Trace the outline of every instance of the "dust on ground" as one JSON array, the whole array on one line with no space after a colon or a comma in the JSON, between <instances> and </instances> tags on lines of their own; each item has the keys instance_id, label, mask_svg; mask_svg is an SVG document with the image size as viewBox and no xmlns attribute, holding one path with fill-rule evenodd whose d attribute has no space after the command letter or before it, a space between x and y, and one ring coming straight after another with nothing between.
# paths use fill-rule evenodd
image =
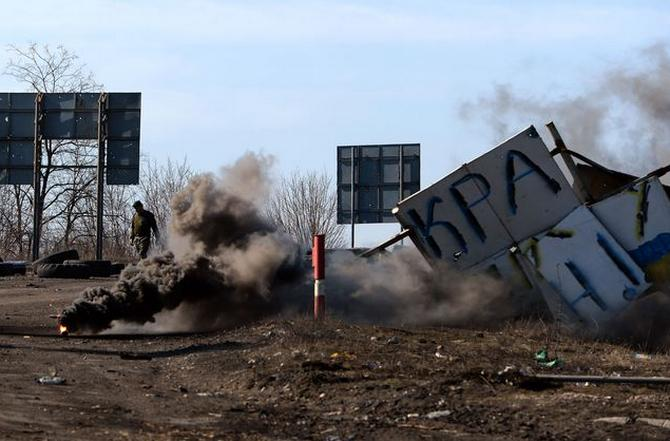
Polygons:
<instances>
[{"instance_id":1,"label":"dust on ground","mask_svg":"<svg viewBox=\"0 0 670 441\"><path fill-rule=\"evenodd\" d=\"M350 325L334 319L317 324L305 316L278 317L233 330L202 334L85 336L64 338L56 336L56 314L87 286L111 286L113 279L77 281L17 277L0 279L0 398L4 406L0 416L2 439L53 440L172 440L231 439L248 440L374 440L453 439L472 440L669 439L670 430L641 422L638 418L665 418L670 401L668 386L572 384L534 391L499 382L495 373L509 365L534 367L533 352L547 345L564 361L564 367L547 371L561 373L640 375L666 375L670 356L656 353L639 359L634 348L557 336L551 325L527 321L488 331L444 328L399 328ZM52 374L65 378L65 385L39 385L35 379ZM606 417L630 417L627 424L594 421Z\"/></svg>"}]
</instances>

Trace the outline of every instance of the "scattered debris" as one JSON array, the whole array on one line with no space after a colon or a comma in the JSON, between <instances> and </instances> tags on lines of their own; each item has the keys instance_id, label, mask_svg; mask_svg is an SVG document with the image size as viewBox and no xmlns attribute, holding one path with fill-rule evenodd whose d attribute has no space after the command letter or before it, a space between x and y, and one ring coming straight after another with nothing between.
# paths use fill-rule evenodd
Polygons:
<instances>
[{"instance_id":1,"label":"scattered debris","mask_svg":"<svg viewBox=\"0 0 670 441\"><path fill-rule=\"evenodd\" d=\"M663 385L670 384L670 377L662 377L622 376L618 374L605 376L570 374L538 374L533 372L529 369L519 369L513 366L507 366L497 373L497 380L502 383L513 385L525 385L529 386L536 385L556 383L571 383L594 384L600 383L623 384L632 384Z\"/></svg>"},{"instance_id":2,"label":"scattered debris","mask_svg":"<svg viewBox=\"0 0 670 441\"><path fill-rule=\"evenodd\" d=\"M64 378L57 376L43 376L39 378L38 377L37 381L39 384L46 385L63 385L67 382Z\"/></svg>"},{"instance_id":3,"label":"scattered debris","mask_svg":"<svg viewBox=\"0 0 670 441\"><path fill-rule=\"evenodd\" d=\"M592 420L595 422L601 422L622 425L634 423L632 419L628 417L602 417L604 418L599 418Z\"/></svg>"},{"instance_id":4,"label":"scattered debris","mask_svg":"<svg viewBox=\"0 0 670 441\"><path fill-rule=\"evenodd\" d=\"M451 415L452 412L449 410L443 410L439 411L433 411L426 414L426 418L431 419L435 419L445 417Z\"/></svg>"},{"instance_id":5,"label":"scattered debris","mask_svg":"<svg viewBox=\"0 0 670 441\"><path fill-rule=\"evenodd\" d=\"M666 429L670 429L670 419L644 418L618 417L604 417L592 420L595 422L601 422L622 425L640 423L650 424L649 425Z\"/></svg>"},{"instance_id":6,"label":"scattered debris","mask_svg":"<svg viewBox=\"0 0 670 441\"><path fill-rule=\"evenodd\" d=\"M562 360L557 357L551 358L549 356L548 349L541 349L535 353L534 359L535 357L536 362L539 366L552 368L561 366L563 364Z\"/></svg>"},{"instance_id":7,"label":"scattered debris","mask_svg":"<svg viewBox=\"0 0 670 441\"><path fill-rule=\"evenodd\" d=\"M438 345L436 349L435 356L437 358L448 358L448 356L442 353L442 352L440 351L444 349L443 345Z\"/></svg>"},{"instance_id":8,"label":"scattered debris","mask_svg":"<svg viewBox=\"0 0 670 441\"><path fill-rule=\"evenodd\" d=\"M643 418L639 418L635 420L637 421L635 422L643 422L653 426L659 427L667 429L670 429L670 420L668 419Z\"/></svg>"}]
</instances>

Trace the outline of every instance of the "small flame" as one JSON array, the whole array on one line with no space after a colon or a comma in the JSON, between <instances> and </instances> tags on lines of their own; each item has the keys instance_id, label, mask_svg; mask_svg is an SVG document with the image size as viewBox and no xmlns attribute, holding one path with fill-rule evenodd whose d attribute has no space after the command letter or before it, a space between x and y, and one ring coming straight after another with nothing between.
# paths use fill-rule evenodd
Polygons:
<instances>
[{"instance_id":1,"label":"small flame","mask_svg":"<svg viewBox=\"0 0 670 441\"><path fill-rule=\"evenodd\" d=\"M61 324L60 326L59 324L59 333L62 335L67 335L68 331L67 327Z\"/></svg>"}]
</instances>

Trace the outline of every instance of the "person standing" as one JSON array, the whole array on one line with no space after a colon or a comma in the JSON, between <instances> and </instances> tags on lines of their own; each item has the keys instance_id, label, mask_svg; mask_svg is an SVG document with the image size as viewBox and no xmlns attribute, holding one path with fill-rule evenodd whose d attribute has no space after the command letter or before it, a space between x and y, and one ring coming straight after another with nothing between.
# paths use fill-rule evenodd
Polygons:
<instances>
[{"instance_id":1,"label":"person standing","mask_svg":"<svg viewBox=\"0 0 670 441\"><path fill-rule=\"evenodd\" d=\"M140 201L136 201L132 206L136 211L132 218L131 233L131 240L137 252L142 259L146 258L151 244L151 232L153 231L155 240L158 241L159 237L159 233L154 214L144 209L143 205Z\"/></svg>"}]
</instances>

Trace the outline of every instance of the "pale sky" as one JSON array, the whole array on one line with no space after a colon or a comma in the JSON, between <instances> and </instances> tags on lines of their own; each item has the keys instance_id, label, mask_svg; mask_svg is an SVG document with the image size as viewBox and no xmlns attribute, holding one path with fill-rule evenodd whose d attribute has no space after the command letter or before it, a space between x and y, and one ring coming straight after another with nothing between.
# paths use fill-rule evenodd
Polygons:
<instances>
[{"instance_id":1,"label":"pale sky","mask_svg":"<svg viewBox=\"0 0 670 441\"><path fill-rule=\"evenodd\" d=\"M64 46L77 54L109 92L138 91L143 95L141 151L157 159L186 157L198 171L215 171L249 149L277 156L279 174L298 168L335 171L336 145L348 144L418 142L422 145L422 186L426 186L500 142L483 123L462 121L458 111L461 103L491 94L495 84L510 84L517 92L537 96L573 95L586 88L601 71L626 64L648 45L667 42L670 36L670 1L473 1L463 2L441 1L86 1L2 1L1 42L23 46L31 42ZM372 245L397 230L397 226L374 225L357 228L358 245ZM21 87L3 75L0 82L1 91L21 91ZM6 65L7 53L0 51L0 65Z\"/></svg>"}]
</instances>

